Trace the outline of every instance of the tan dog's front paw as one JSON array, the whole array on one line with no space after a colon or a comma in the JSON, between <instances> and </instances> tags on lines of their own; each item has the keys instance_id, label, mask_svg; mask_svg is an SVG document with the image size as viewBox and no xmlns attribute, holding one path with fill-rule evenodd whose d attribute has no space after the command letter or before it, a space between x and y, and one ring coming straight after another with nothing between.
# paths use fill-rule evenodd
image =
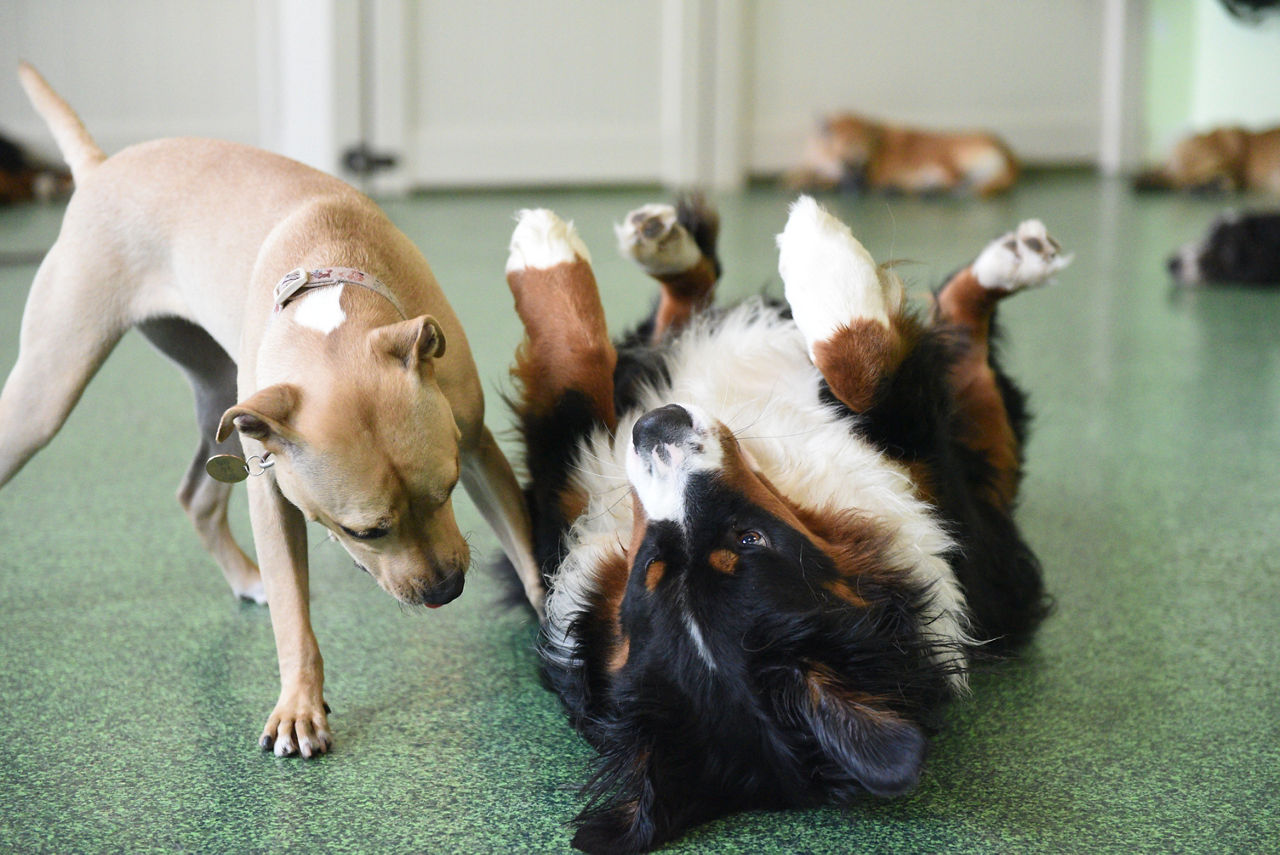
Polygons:
<instances>
[{"instance_id":1,"label":"tan dog's front paw","mask_svg":"<svg viewBox=\"0 0 1280 855\"><path fill-rule=\"evenodd\" d=\"M273 750L275 755L281 757L299 754L306 759L327 752L331 746L332 740L327 725L328 705L321 700L298 697L286 698L284 693L270 716L259 741L259 746L264 750Z\"/></svg>"}]
</instances>

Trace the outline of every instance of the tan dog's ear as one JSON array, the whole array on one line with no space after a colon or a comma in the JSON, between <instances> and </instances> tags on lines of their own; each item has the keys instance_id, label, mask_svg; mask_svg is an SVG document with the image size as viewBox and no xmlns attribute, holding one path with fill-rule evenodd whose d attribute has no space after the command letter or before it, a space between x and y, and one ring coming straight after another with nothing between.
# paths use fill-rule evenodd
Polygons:
<instances>
[{"instance_id":1,"label":"tan dog's ear","mask_svg":"<svg viewBox=\"0 0 1280 855\"><path fill-rule=\"evenodd\" d=\"M425 361L442 356L445 352L445 338L441 325L433 316L424 315L415 318L375 329L370 334L370 342L375 351L386 353L401 361L407 368L412 368Z\"/></svg>"},{"instance_id":2,"label":"tan dog's ear","mask_svg":"<svg viewBox=\"0 0 1280 855\"><path fill-rule=\"evenodd\" d=\"M291 384L278 384L263 389L226 411L221 418L216 437L219 442L225 440L233 428L250 437L262 441L273 435L286 437L291 434L285 424L298 405L300 390Z\"/></svg>"}]
</instances>

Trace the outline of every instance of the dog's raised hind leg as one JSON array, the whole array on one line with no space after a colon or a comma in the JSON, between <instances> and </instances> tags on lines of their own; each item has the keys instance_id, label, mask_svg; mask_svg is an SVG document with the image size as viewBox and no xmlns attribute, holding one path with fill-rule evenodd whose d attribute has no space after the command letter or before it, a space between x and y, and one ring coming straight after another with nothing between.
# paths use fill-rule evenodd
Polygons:
<instances>
[{"instance_id":1,"label":"dog's raised hind leg","mask_svg":"<svg viewBox=\"0 0 1280 855\"><path fill-rule=\"evenodd\" d=\"M621 253L634 261L661 285L659 301L653 316L650 341L656 343L670 332L676 332L685 326L694 314L710 305L721 270L716 248L719 229L718 213L697 194L682 197L676 205L651 204L632 211L615 228Z\"/></svg>"},{"instance_id":2,"label":"dog's raised hind leg","mask_svg":"<svg viewBox=\"0 0 1280 855\"><path fill-rule=\"evenodd\" d=\"M873 406L883 378L897 367L906 349L900 329L903 293L900 281L892 272L878 265L845 225L819 206L811 197L804 196L794 203L784 231L778 236L779 269L796 324L803 335L812 360L824 376L833 394L855 412L863 412Z\"/></svg>"},{"instance_id":3,"label":"dog's raised hind leg","mask_svg":"<svg viewBox=\"0 0 1280 855\"><path fill-rule=\"evenodd\" d=\"M991 330L997 306L1001 300L1024 289L1042 284L1069 263L1072 257L1060 255L1060 248L1037 219L1022 222L1017 229L990 243L973 263L959 271L944 283L935 296L933 325L955 331L963 348L948 377L962 420L961 441L985 457L996 473L992 497L999 507L1010 507L1016 495L1021 475L1021 450L1016 428L1011 420L1004 387L991 356Z\"/></svg>"},{"instance_id":4,"label":"dog's raised hind leg","mask_svg":"<svg viewBox=\"0 0 1280 855\"><path fill-rule=\"evenodd\" d=\"M66 261L55 245L41 265L34 280L22 320L18 359L0 393L0 487L7 483L59 431L87 385L128 328L129 322L115 316L111 308L100 305L103 273Z\"/></svg>"},{"instance_id":5,"label":"dog's raised hind leg","mask_svg":"<svg viewBox=\"0 0 1280 855\"><path fill-rule=\"evenodd\" d=\"M613 398L613 371L618 360L608 330L589 255L573 227L546 209L523 211L511 240L506 276L527 335L518 350L513 374L521 387L524 412L535 416L548 414L567 394L575 394L592 417L611 429L616 425Z\"/></svg>"},{"instance_id":6,"label":"dog's raised hind leg","mask_svg":"<svg viewBox=\"0 0 1280 855\"><path fill-rule=\"evenodd\" d=\"M137 328L153 345L183 370L194 392L197 427L200 439L193 459L178 489L177 498L190 519L202 543L214 558L235 595L265 605L266 597L258 568L234 539L227 520L227 507L233 486L209 477L205 465L210 455L226 453L241 455L239 435L234 432L219 444L216 437L222 414L237 402L236 364L201 327L177 318L159 318L140 323Z\"/></svg>"},{"instance_id":7,"label":"dog's raised hind leg","mask_svg":"<svg viewBox=\"0 0 1280 855\"><path fill-rule=\"evenodd\" d=\"M506 276L527 335L518 349L512 373L521 394L516 409L527 452L525 463L530 485L528 500L537 558L544 573L553 572L558 563L558 551L563 529L579 515L589 499L571 481L572 467L564 465L578 453L579 440L597 430L615 433L617 421L614 403L614 374L618 357L608 333L604 312L587 250L574 229L549 210L522 211L512 237Z\"/></svg>"}]
</instances>

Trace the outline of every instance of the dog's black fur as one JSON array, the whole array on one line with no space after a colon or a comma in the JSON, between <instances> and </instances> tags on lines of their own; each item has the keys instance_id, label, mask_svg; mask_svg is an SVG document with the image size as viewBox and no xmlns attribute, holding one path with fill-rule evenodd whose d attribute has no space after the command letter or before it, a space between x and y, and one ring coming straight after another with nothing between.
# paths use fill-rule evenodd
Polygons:
<instances>
[{"instance_id":1,"label":"dog's black fur","mask_svg":"<svg viewBox=\"0 0 1280 855\"><path fill-rule=\"evenodd\" d=\"M738 810L846 803L866 794L895 796L914 787L937 712L954 687L947 682L955 665L937 662L921 633L921 614L933 595L891 570L886 532L853 510L829 520L817 512L803 517L811 531L858 554L857 563L880 569L858 577L861 608L830 594L824 586L839 583L846 573L798 532L713 476L696 476L686 496L698 509L695 525L685 532L670 522L652 523L630 553L631 568L600 568L625 590L618 615L630 646L625 668L609 661L619 642L604 590L574 618L572 660L544 654L544 676L563 702L573 724L601 754L573 844L587 852L639 852L654 848L694 825ZM949 561L968 597L974 639L987 643L985 653L1010 649L1028 638L1048 609L1039 564L1008 512L985 499L981 487L994 479L990 463L959 440L963 428L945 377L965 343L949 328L911 321L911 348L868 411L855 415L824 388L823 396L851 431L900 462L920 465L930 473L936 512L957 542ZM550 586L565 556L566 520L561 499L581 444L597 425L584 396L569 390L540 418L521 413L537 559ZM619 414L638 407L638 390L666 382L671 339L651 344L652 317L618 341L614 404ZM706 569L709 552L725 547L727 534L745 527L764 535L771 549L733 544L740 562L732 576ZM693 599L719 667L708 673L680 626L681 597ZM1021 445L1029 418L1024 394L993 363L1012 426ZM652 559L665 562L665 579L684 582L649 586L645 571ZM724 312L710 308L703 315L716 325ZM773 302L768 310L789 318L787 306Z\"/></svg>"},{"instance_id":2,"label":"dog's black fur","mask_svg":"<svg viewBox=\"0 0 1280 855\"><path fill-rule=\"evenodd\" d=\"M1227 213L1216 218L1201 241L1188 244L1168 259L1168 269L1175 280L1184 285L1207 283L1240 283L1260 285L1280 285L1280 211L1257 211L1242 213Z\"/></svg>"}]
</instances>

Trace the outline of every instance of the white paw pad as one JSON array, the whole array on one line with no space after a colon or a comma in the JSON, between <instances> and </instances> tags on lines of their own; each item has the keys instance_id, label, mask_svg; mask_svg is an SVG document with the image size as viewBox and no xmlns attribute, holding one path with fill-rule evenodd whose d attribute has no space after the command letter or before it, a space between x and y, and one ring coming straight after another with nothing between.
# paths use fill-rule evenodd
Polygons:
<instances>
[{"instance_id":1,"label":"white paw pad","mask_svg":"<svg viewBox=\"0 0 1280 855\"><path fill-rule=\"evenodd\" d=\"M885 285L896 283L896 277L881 271L870 254L853 236L848 227L825 210L812 197L802 196L792 205L786 226L777 239L779 251L779 272L783 280L786 298L791 307L794 319L804 336L812 357L814 343L828 340L839 329L859 320L871 320L888 328L891 295L886 295Z\"/></svg>"},{"instance_id":2,"label":"white paw pad","mask_svg":"<svg viewBox=\"0 0 1280 855\"><path fill-rule=\"evenodd\" d=\"M684 272L693 268L701 258L701 251L692 236L678 221L675 207L665 204L649 204L630 212L621 223L614 226L621 254L637 262L649 275L659 276Z\"/></svg>"},{"instance_id":3,"label":"white paw pad","mask_svg":"<svg viewBox=\"0 0 1280 855\"><path fill-rule=\"evenodd\" d=\"M971 268L980 285L986 288L1012 291L1044 284L1054 275L1070 263L1073 255L1061 255L1061 247L1047 232L1042 222L1033 219L1022 222L1015 230L990 243L982 252Z\"/></svg>"},{"instance_id":4,"label":"white paw pad","mask_svg":"<svg viewBox=\"0 0 1280 855\"><path fill-rule=\"evenodd\" d=\"M527 209L517 213L517 223L510 242L506 272L510 273L527 269L549 269L558 265L579 260L590 262L589 252L571 222L565 222L549 209Z\"/></svg>"}]
</instances>

